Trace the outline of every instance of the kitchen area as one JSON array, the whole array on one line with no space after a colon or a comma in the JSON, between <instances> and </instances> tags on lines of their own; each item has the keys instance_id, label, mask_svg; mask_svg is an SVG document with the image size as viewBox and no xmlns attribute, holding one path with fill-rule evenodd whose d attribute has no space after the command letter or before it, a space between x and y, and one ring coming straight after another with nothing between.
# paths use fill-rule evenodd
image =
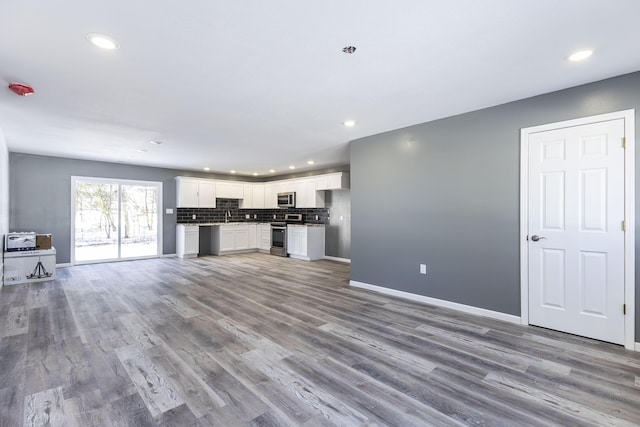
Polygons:
<instances>
[{"instance_id":1,"label":"kitchen area","mask_svg":"<svg viewBox=\"0 0 640 427\"><path fill-rule=\"evenodd\" d=\"M336 207L336 218L331 217L331 200L348 197L350 182L348 172L337 172L307 177L265 182L247 182L205 179L188 177L176 177L177 204L176 221L176 255L182 258L212 255L216 256L255 251L309 261L326 258L347 261L345 257L325 253L327 234L334 240L348 241L351 236L335 239L341 230L349 231L349 212L345 210L344 203Z\"/></svg>"}]
</instances>

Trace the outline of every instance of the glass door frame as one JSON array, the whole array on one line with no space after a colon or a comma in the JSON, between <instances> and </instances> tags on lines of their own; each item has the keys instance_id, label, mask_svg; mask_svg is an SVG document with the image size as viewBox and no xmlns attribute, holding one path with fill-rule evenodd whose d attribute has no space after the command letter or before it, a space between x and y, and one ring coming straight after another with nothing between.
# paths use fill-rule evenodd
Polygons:
<instances>
[{"instance_id":1,"label":"glass door frame","mask_svg":"<svg viewBox=\"0 0 640 427\"><path fill-rule=\"evenodd\" d=\"M76 176L71 176L71 185L70 246L70 265L76 265L109 262L129 261L162 257L163 239L163 225L162 218L163 202L162 198L163 188L162 182L158 181L148 181L98 177ZM76 247L76 231L75 227L76 221L76 188L78 182L86 182L96 184L109 184L118 186L118 233L117 237L118 257L98 260L76 261L75 257ZM157 192L157 250L155 255L135 257L121 258L122 220L122 203L121 186L124 185L156 187Z\"/></svg>"}]
</instances>

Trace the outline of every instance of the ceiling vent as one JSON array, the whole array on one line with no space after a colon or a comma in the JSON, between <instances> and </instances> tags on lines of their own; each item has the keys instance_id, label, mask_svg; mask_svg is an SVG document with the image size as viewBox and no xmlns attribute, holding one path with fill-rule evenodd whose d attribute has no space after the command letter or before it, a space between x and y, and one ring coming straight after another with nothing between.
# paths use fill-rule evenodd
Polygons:
<instances>
[{"instance_id":1,"label":"ceiling vent","mask_svg":"<svg viewBox=\"0 0 640 427\"><path fill-rule=\"evenodd\" d=\"M356 47L352 46L347 46L342 49L343 52L347 54L352 54L356 51Z\"/></svg>"}]
</instances>

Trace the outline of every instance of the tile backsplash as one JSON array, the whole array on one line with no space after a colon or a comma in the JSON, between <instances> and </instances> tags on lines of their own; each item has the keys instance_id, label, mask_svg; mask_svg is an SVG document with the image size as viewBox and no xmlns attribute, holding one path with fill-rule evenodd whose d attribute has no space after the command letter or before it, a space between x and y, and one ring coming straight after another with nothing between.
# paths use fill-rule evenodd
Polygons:
<instances>
[{"instance_id":1,"label":"tile backsplash","mask_svg":"<svg viewBox=\"0 0 640 427\"><path fill-rule=\"evenodd\" d=\"M177 208L177 223L188 224L213 223L225 223L225 213L229 212L231 215L228 222L263 222L283 221L285 213L302 214L303 222L317 224L329 224L329 209L325 208L289 208L285 209L281 208L271 209L240 209L238 199L216 199L216 208ZM196 215L196 219L193 219L193 215ZM315 219L317 214L318 220ZM245 217L249 214L249 218Z\"/></svg>"}]
</instances>

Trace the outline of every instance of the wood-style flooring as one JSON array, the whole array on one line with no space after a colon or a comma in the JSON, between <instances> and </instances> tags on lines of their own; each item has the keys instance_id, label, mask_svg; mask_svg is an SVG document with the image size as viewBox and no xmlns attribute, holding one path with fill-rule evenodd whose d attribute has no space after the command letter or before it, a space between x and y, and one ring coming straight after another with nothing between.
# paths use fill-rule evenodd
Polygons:
<instances>
[{"instance_id":1,"label":"wood-style flooring","mask_svg":"<svg viewBox=\"0 0 640 427\"><path fill-rule=\"evenodd\" d=\"M408 426L503 425L623 426L640 424L640 355L617 346L534 327L526 327L389 297L348 286L349 265L328 261L306 262L256 253L186 260L171 258L81 266L59 270L56 281L3 287L0 293L0 426Z\"/></svg>"}]
</instances>

